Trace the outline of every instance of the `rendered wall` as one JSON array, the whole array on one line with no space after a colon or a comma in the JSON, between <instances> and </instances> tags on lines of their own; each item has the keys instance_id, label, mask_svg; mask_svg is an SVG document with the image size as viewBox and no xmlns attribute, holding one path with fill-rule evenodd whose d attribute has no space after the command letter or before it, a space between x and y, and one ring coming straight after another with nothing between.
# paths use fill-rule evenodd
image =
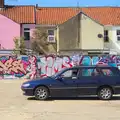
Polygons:
<instances>
[{"instance_id":1,"label":"rendered wall","mask_svg":"<svg viewBox=\"0 0 120 120\"><path fill-rule=\"evenodd\" d=\"M20 37L20 24L19 24L4 16L0 14L0 49L14 49L14 41L13 41L15 37Z\"/></svg>"}]
</instances>

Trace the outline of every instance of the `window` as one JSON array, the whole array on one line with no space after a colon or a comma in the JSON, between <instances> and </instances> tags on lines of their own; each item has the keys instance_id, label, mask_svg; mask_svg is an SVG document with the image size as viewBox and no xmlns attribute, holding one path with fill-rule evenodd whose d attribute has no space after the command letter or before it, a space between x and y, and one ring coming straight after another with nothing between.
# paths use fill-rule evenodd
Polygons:
<instances>
[{"instance_id":1,"label":"window","mask_svg":"<svg viewBox=\"0 0 120 120\"><path fill-rule=\"evenodd\" d=\"M104 30L104 41L107 42L109 41L109 37L108 30Z\"/></svg>"},{"instance_id":2,"label":"window","mask_svg":"<svg viewBox=\"0 0 120 120\"><path fill-rule=\"evenodd\" d=\"M108 76L114 76L114 73L109 69L101 69L101 70L103 74L103 75Z\"/></svg>"},{"instance_id":3,"label":"window","mask_svg":"<svg viewBox=\"0 0 120 120\"><path fill-rule=\"evenodd\" d=\"M55 41L55 35L54 30L48 30L48 42L50 42L54 43Z\"/></svg>"},{"instance_id":4,"label":"window","mask_svg":"<svg viewBox=\"0 0 120 120\"><path fill-rule=\"evenodd\" d=\"M30 29L28 28L24 28L24 36L25 40L30 40Z\"/></svg>"},{"instance_id":5,"label":"window","mask_svg":"<svg viewBox=\"0 0 120 120\"><path fill-rule=\"evenodd\" d=\"M72 70L68 70L64 72L61 76L65 78L69 78L76 77L77 78L78 73L78 69L70 69Z\"/></svg>"},{"instance_id":6,"label":"window","mask_svg":"<svg viewBox=\"0 0 120 120\"><path fill-rule=\"evenodd\" d=\"M83 68L81 71L82 76L100 76L101 75L99 70L95 68Z\"/></svg>"},{"instance_id":7,"label":"window","mask_svg":"<svg viewBox=\"0 0 120 120\"><path fill-rule=\"evenodd\" d=\"M120 30L117 30L117 40L120 41Z\"/></svg>"}]
</instances>

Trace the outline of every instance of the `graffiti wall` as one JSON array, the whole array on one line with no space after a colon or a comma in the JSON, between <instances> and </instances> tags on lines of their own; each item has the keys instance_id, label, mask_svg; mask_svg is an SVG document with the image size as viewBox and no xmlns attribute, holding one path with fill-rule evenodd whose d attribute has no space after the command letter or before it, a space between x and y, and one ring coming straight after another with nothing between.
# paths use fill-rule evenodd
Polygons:
<instances>
[{"instance_id":1,"label":"graffiti wall","mask_svg":"<svg viewBox=\"0 0 120 120\"><path fill-rule=\"evenodd\" d=\"M36 57L32 56L19 57L11 56L3 56L1 57L0 58L0 77L1 79L14 78L33 78L35 77L37 68L36 63Z\"/></svg>"},{"instance_id":2,"label":"graffiti wall","mask_svg":"<svg viewBox=\"0 0 120 120\"><path fill-rule=\"evenodd\" d=\"M67 56L58 56L50 55L48 56L18 56L20 57L12 56L1 56L0 59L0 78L3 79L14 79L19 78L32 79L38 77L50 76L56 73L64 68L70 67L78 65L97 65L99 64L113 66L120 68L120 56L111 55L97 56L92 57L88 56L79 55Z\"/></svg>"},{"instance_id":3,"label":"graffiti wall","mask_svg":"<svg viewBox=\"0 0 120 120\"><path fill-rule=\"evenodd\" d=\"M64 68L69 67L75 66L78 65L88 65L86 66L93 65L97 65L99 64L112 66L119 67L120 65L120 56L102 56L100 57L96 56L92 57L88 56L76 55L72 56L65 56L61 57L55 56L50 56L38 57L37 66L37 68L40 72L41 70L41 77L48 76L50 76Z\"/></svg>"}]
</instances>

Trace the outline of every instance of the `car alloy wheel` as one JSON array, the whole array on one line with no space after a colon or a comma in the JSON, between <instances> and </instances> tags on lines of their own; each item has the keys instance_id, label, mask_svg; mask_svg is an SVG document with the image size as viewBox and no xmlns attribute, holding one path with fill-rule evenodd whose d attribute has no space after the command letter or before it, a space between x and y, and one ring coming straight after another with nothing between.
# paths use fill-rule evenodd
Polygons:
<instances>
[{"instance_id":1,"label":"car alloy wheel","mask_svg":"<svg viewBox=\"0 0 120 120\"><path fill-rule=\"evenodd\" d=\"M98 94L99 98L103 100L107 100L111 99L112 95L112 91L111 88L107 87L104 87L100 89Z\"/></svg>"},{"instance_id":2,"label":"car alloy wheel","mask_svg":"<svg viewBox=\"0 0 120 120\"><path fill-rule=\"evenodd\" d=\"M46 100L48 98L49 94L48 89L45 87L41 87L43 86L36 88L35 91L35 98L38 100Z\"/></svg>"}]
</instances>

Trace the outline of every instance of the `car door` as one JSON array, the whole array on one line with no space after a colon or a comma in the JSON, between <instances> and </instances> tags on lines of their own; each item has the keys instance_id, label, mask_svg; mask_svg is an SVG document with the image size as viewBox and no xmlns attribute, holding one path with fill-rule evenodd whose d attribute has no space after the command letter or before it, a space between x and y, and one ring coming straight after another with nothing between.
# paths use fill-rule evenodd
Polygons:
<instances>
[{"instance_id":1,"label":"car door","mask_svg":"<svg viewBox=\"0 0 120 120\"><path fill-rule=\"evenodd\" d=\"M77 80L78 76L78 69L76 68L72 68L68 69L59 75L57 79L57 83L53 85L52 86L52 94L53 96L68 97L72 97L77 95L77 82L78 78Z\"/></svg>"},{"instance_id":2,"label":"car door","mask_svg":"<svg viewBox=\"0 0 120 120\"><path fill-rule=\"evenodd\" d=\"M99 80L101 79L101 75L100 71L96 68L90 67L92 68L86 67L84 69L84 67L80 69L79 74L78 80L77 84L78 88L77 90L78 96L81 95L95 95L98 87L99 85Z\"/></svg>"},{"instance_id":3,"label":"car door","mask_svg":"<svg viewBox=\"0 0 120 120\"><path fill-rule=\"evenodd\" d=\"M120 79L119 70L116 69L118 68L111 68L113 67L107 68L103 67L105 68L101 68L101 72L102 72L105 79L101 79L100 83L103 85L108 85L112 87L115 91L117 94L117 91L120 91Z\"/></svg>"}]
</instances>

